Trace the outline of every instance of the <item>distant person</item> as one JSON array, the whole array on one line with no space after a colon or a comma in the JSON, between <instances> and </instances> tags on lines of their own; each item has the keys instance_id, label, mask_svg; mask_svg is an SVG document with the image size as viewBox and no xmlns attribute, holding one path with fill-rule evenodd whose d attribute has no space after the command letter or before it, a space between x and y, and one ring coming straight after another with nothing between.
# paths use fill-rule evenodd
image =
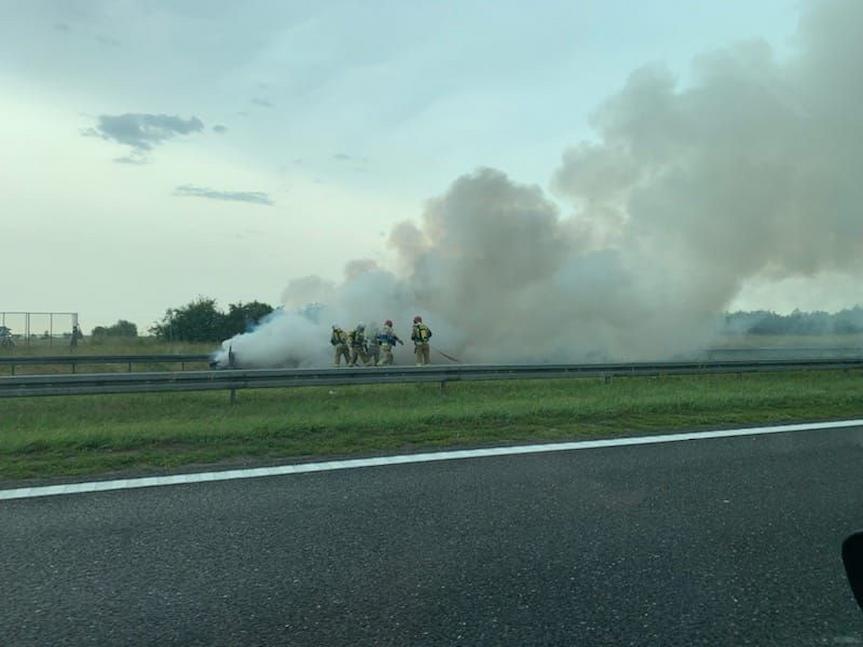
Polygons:
<instances>
[{"instance_id":1,"label":"distant person","mask_svg":"<svg viewBox=\"0 0 863 647\"><path fill-rule=\"evenodd\" d=\"M0 348L5 348L9 349L14 348L15 345L13 337L10 329L4 325L0 325Z\"/></svg>"},{"instance_id":2,"label":"distant person","mask_svg":"<svg viewBox=\"0 0 863 647\"><path fill-rule=\"evenodd\" d=\"M76 348L78 344L79 340L83 340L83 335L77 322L73 327L70 340L70 345L72 348Z\"/></svg>"},{"instance_id":3,"label":"distant person","mask_svg":"<svg viewBox=\"0 0 863 647\"><path fill-rule=\"evenodd\" d=\"M350 364L349 335L338 326L334 324L332 327L331 344L334 348L335 353L334 358L334 366L339 367L343 356L346 366Z\"/></svg>"},{"instance_id":4,"label":"distant person","mask_svg":"<svg viewBox=\"0 0 863 647\"><path fill-rule=\"evenodd\" d=\"M349 340L351 352L350 359L350 366L357 366L358 360L361 360L365 366L369 365L367 342L365 335L365 324L359 323L354 330L349 333Z\"/></svg>"},{"instance_id":5,"label":"distant person","mask_svg":"<svg viewBox=\"0 0 863 647\"><path fill-rule=\"evenodd\" d=\"M411 339L414 343L415 348L416 366L422 366L430 364L430 348L429 341L433 333L428 326L424 324L421 316L418 315L414 317L411 335Z\"/></svg>"},{"instance_id":6,"label":"distant person","mask_svg":"<svg viewBox=\"0 0 863 647\"><path fill-rule=\"evenodd\" d=\"M394 361L392 350L396 343L403 345L403 341L394 333L392 320L386 320L382 330L378 335L382 357L378 362L378 365L392 365Z\"/></svg>"}]
</instances>

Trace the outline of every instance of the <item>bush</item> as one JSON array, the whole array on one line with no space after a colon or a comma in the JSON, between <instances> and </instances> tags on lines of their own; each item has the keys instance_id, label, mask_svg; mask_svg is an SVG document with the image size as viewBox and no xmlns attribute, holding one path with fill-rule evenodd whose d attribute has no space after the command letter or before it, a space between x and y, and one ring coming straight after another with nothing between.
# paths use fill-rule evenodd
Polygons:
<instances>
[{"instance_id":1,"label":"bush","mask_svg":"<svg viewBox=\"0 0 863 647\"><path fill-rule=\"evenodd\" d=\"M98 326L93 329L91 333L92 337L97 338L133 338L138 336L137 326L133 323L122 319L109 327L102 326Z\"/></svg>"}]
</instances>

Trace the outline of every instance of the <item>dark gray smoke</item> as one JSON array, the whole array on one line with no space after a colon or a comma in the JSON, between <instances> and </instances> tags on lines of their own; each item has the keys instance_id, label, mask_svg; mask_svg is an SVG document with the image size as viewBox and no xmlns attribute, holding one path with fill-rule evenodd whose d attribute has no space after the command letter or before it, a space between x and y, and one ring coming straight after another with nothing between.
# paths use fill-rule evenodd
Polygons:
<instances>
[{"instance_id":1,"label":"dark gray smoke","mask_svg":"<svg viewBox=\"0 0 863 647\"><path fill-rule=\"evenodd\" d=\"M264 344L265 329L232 341L236 350L276 361L289 354L308 364L326 363L329 324L399 318L403 329L415 311L428 316L438 343L469 361L623 359L666 357L707 343L740 288L753 278L807 276L827 271L863 275L863 183L859 182L863 128L863 41L857 32L863 21L863 2L839 0L815 4L802 18L793 56L779 61L767 43L755 41L697 58L693 83L684 88L665 67L647 67L634 72L621 90L601 105L591 119L597 138L568 149L552 181L553 194L568 206L562 211L540 187L517 184L500 171L484 169L458 179L443 196L431 200L418 223L400 223L389 236L400 263L392 272L364 262L350 264L344 281L336 284L312 278L291 284L285 294L288 306L315 301L326 304L316 325L298 324L290 313L268 325L280 329L276 346ZM293 332L309 328L308 338Z\"/></svg>"}]
</instances>

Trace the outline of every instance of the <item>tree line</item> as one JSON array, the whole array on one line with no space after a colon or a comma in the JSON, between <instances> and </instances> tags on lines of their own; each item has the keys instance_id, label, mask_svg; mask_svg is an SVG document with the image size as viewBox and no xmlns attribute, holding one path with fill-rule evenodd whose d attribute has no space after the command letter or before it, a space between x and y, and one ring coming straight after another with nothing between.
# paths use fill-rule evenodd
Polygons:
<instances>
[{"instance_id":1,"label":"tree line","mask_svg":"<svg viewBox=\"0 0 863 647\"><path fill-rule=\"evenodd\" d=\"M784 316L771 311L740 311L725 315L725 332L735 334L770 335L810 335L833 334L856 334L863 333L863 305L833 313L821 311L807 312L796 310Z\"/></svg>"},{"instance_id":2,"label":"tree line","mask_svg":"<svg viewBox=\"0 0 863 647\"><path fill-rule=\"evenodd\" d=\"M206 342L219 342L249 330L259 323L275 309L268 304L257 301L229 304L227 310L221 309L214 298L199 297L188 304L175 308L169 308L161 320L149 328L149 333L161 341ZM138 336L137 325L122 319L110 326L96 326L90 334L95 338L129 338Z\"/></svg>"},{"instance_id":3,"label":"tree line","mask_svg":"<svg viewBox=\"0 0 863 647\"><path fill-rule=\"evenodd\" d=\"M162 319L148 330L151 334L163 341L204 342L219 342L249 330L258 324L275 309L268 304L257 301L232 303L223 311L213 298L199 297L188 304L175 308L169 308ZM821 311L807 312L796 310L789 314L783 315L770 311L738 311L724 315L722 331L729 334L775 335L857 334L863 333L863 305L833 313ZM92 332L93 337L136 337L138 333L136 325L123 319L111 326L97 326ZM307 307L310 316L317 313L318 303Z\"/></svg>"}]
</instances>

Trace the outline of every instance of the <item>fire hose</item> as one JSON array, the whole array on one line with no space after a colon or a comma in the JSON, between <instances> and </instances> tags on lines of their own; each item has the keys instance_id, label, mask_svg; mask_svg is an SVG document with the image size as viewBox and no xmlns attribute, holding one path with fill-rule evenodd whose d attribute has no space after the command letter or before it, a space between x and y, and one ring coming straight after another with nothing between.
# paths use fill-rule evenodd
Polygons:
<instances>
[{"instance_id":1,"label":"fire hose","mask_svg":"<svg viewBox=\"0 0 863 647\"><path fill-rule=\"evenodd\" d=\"M435 351L445 358L453 362L457 363L461 363L461 360L458 359L444 352L437 349L434 349Z\"/></svg>"}]
</instances>

